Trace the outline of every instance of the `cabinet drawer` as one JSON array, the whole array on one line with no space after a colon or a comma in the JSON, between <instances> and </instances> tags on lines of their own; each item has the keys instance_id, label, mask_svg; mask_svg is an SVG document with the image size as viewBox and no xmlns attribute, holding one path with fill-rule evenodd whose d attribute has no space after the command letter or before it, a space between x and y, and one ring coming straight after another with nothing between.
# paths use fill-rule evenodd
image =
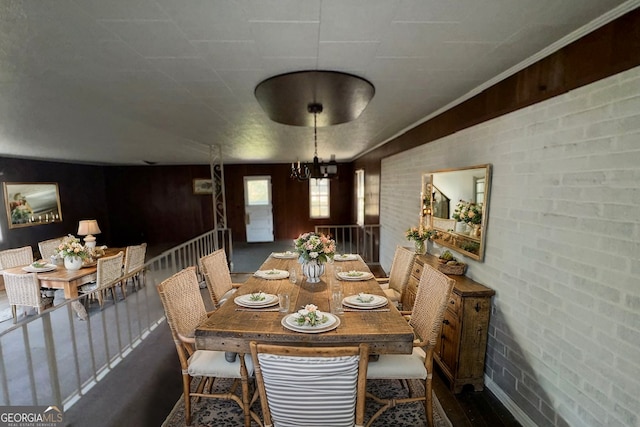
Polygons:
<instances>
[{"instance_id":1,"label":"cabinet drawer","mask_svg":"<svg viewBox=\"0 0 640 427\"><path fill-rule=\"evenodd\" d=\"M451 312L457 315L460 315L461 310L462 306L462 300L460 296L454 293L451 293L451 295L449 299L448 308Z\"/></svg>"},{"instance_id":2,"label":"cabinet drawer","mask_svg":"<svg viewBox=\"0 0 640 427\"><path fill-rule=\"evenodd\" d=\"M416 279L419 284L423 269L423 264L416 262L414 262L412 269L411 276Z\"/></svg>"}]
</instances>

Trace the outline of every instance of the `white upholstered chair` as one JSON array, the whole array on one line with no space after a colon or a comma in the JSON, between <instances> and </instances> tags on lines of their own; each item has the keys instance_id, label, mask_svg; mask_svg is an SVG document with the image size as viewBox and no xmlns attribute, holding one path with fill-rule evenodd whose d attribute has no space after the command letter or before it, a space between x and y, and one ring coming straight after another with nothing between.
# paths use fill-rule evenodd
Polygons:
<instances>
[{"instance_id":1,"label":"white upholstered chair","mask_svg":"<svg viewBox=\"0 0 640 427\"><path fill-rule=\"evenodd\" d=\"M57 255L57 250L59 246L63 241L64 237L55 238L39 242L38 245L41 258L45 261L49 262L52 255Z\"/></svg>"},{"instance_id":2,"label":"white upholstered chair","mask_svg":"<svg viewBox=\"0 0 640 427\"><path fill-rule=\"evenodd\" d=\"M145 281L145 271L144 266L147 246L146 242L138 245L127 246L124 258L124 275L125 279L122 284L122 292L124 297L126 297L126 291L127 283L130 279L132 282L134 290L144 285Z\"/></svg>"},{"instance_id":3,"label":"white upholstered chair","mask_svg":"<svg viewBox=\"0 0 640 427\"><path fill-rule=\"evenodd\" d=\"M223 351L196 350L194 334L196 327L207 319L207 314L200 291L199 284L195 271L195 267L188 267L165 280L157 287L178 354L182 371L186 424L190 425L192 420L191 407L191 399L203 397L221 399L233 400L243 409L245 416L245 424L250 423L250 417L256 415L249 411L250 404L248 378L253 376L253 364L249 355L242 357L237 357L234 362L227 362ZM211 384L217 377L234 379L234 384L229 393L210 393ZM242 388L242 399L232 392L237 386L240 381ZM193 379L197 379L198 383L194 393L191 388Z\"/></svg>"},{"instance_id":4,"label":"white upholstered chair","mask_svg":"<svg viewBox=\"0 0 640 427\"><path fill-rule=\"evenodd\" d=\"M433 354L437 338L441 332L444 313L454 285L454 280L425 263L419 284L413 309L409 322L413 329L416 337L413 351L411 355L396 355L390 354L380 355L378 361L370 363L366 379L401 380L424 380L425 395L402 398L391 397L382 399L368 392L366 396L383 405L372 417L368 422L368 426L380 415L385 411L399 404L417 401L424 401L426 415L429 426L433 426L432 395Z\"/></svg>"},{"instance_id":5,"label":"white upholstered chair","mask_svg":"<svg viewBox=\"0 0 640 427\"><path fill-rule=\"evenodd\" d=\"M28 265L34 262L32 248L29 246L18 248L0 251L0 270L8 269L15 267ZM2 288L4 283L2 275L0 275L0 289Z\"/></svg>"},{"instance_id":6,"label":"white upholstered chair","mask_svg":"<svg viewBox=\"0 0 640 427\"><path fill-rule=\"evenodd\" d=\"M307 425L333 427L344 427L363 426L366 390L366 376L368 360L368 345L345 347L299 347L261 344L251 341L250 346L255 370L256 386L260 396L264 427L298 427Z\"/></svg>"},{"instance_id":7,"label":"white upholstered chair","mask_svg":"<svg viewBox=\"0 0 640 427\"><path fill-rule=\"evenodd\" d=\"M115 304L116 296L115 287L119 284L123 274L123 262L124 254L121 250L118 254L108 257L99 258L97 262L96 281L93 283L89 283L80 287L79 292L83 294L87 294L91 297L97 297L100 306L102 309L105 294L110 290Z\"/></svg>"},{"instance_id":8,"label":"white upholstered chair","mask_svg":"<svg viewBox=\"0 0 640 427\"><path fill-rule=\"evenodd\" d=\"M415 257L415 252L398 245L395 252L388 278L376 278L387 298L394 303L398 305L401 300L411 274L413 264Z\"/></svg>"},{"instance_id":9,"label":"white upholstered chair","mask_svg":"<svg viewBox=\"0 0 640 427\"><path fill-rule=\"evenodd\" d=\"M14 323L17 321L17 306L33 307L37 309L39 315L47 304L51 302L52 298L48 300L41 296L39 281L36 273L16 274L8 273L4 273L5 287L9 304L10 304Z\"/></svg>"},{"instance_id":10,"label":"white upholstered chair","mask_svg":"<svg viewBox=\"0 0 640 427\"><path fill-rule=\"evenodd\" d=\"M200 268L204 276L207 287L213 306L217 308L235 293L240 284L233 284L224 249L219 249L212 253L200 258Z\"/></svg>"}]
</instances>

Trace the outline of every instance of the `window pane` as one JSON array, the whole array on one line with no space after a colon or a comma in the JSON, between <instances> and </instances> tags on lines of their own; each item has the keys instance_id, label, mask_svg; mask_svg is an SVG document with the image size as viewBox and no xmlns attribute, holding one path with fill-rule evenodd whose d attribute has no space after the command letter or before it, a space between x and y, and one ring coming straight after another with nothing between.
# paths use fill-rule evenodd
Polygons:
<instances>
[{"instance_id":1,"label":"window pane","mask_svg":"<svg viewBox=\"0 0 640 427\"><path fill-rule=\"evenodd\" d=\"M251 180L247 182L247 205L269 205L269 193L268 180Z\"/></svg>"},{"instance_id":2,"label":"window pane","mask_svg":"<svg viewBox=\"0 0 640 427\"><path fill-rule=\"evenodd\" d=\"M364 170L356 170L357 200L357 225L364 226L365 208L365 189L364 174Z\"/></svg>"},{"instance_id":3,"label":"window pane","mask_svg":"<svg viewBox=\"0 0 640 427\"><path fill-rule=\"evenodd\" d=\"M329 199L330 201L329 192L329 179L310 179L309 183L310 207L310 218L329 218Z\"/></svg>"}]
</instances>

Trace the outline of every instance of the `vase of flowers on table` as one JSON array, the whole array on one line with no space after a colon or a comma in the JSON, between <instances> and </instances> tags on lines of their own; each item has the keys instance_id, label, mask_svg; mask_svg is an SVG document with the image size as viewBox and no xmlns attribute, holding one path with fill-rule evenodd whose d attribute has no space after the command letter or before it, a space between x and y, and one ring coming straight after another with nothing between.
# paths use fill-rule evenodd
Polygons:
<instances>
[{"instance_id":1,"label":"vase of flowers on table","mask_svg":"<svg viewBox=\"0 0 640 427\"><path fill-rule=\"evenodd\" d=\"M409 241L414 240L414 245L415 253L423 255L426 251L425 241L428 241L435 233L434 229L430 229L419 227L413 227L406 230L405 236Z\"/></svg>"},{"instance_id":2,"label":"vase of flowers on table","mask_svg":"<svg viewBox=\"0 0 640 427\"><path fill-rule=\"evenodd\" d=\"M69 270L77 270L81 268L84 260L89 257L89 252L80 242L80 240L72 235L67 235L63 240L56 250L57 256L64 259L65 268Z\"/></svg>"},{"instance_id":3,"label":"vase of flowers on table","mask_svg":"<svg viewBox=\"0 0 640 427\"><path fill-rule=\"evenodd\" d=\"M307 277L307 283L316 283L320 282L320 277L324 272L326 262L333 259L336 247L334 240L320 233L310 232L300 235L294 242L296 250L299 256L298 260L302 267L303 274Z\"/></svg>"}]
</instances>

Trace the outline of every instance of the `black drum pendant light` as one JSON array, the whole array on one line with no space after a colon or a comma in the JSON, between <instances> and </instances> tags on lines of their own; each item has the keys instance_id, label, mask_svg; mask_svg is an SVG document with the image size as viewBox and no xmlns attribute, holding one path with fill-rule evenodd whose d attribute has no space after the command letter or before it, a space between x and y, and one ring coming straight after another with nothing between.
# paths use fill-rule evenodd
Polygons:
<instances>
[{"instance_id":1,"label":"black drum pendant light","mask_svg":"<svg viewBox=\"0 0 640 427\"><path fill-rule=\"evenodd\" d=\"M337 176L337 163L333 154L329 163L320 162L318 158L317 141L317 127L330 126L355 120L360 116L374 95L375 91L374 86L368 81L360 77L342 72L310 70L288 73L271 77L258 84L255 90L256 99L271 120L282 124L298 126L314 126L314 157L311 165L298 162L291 165L291 177L301 181L311 178L333 178Z\"/></svg>"}]
</instances>

